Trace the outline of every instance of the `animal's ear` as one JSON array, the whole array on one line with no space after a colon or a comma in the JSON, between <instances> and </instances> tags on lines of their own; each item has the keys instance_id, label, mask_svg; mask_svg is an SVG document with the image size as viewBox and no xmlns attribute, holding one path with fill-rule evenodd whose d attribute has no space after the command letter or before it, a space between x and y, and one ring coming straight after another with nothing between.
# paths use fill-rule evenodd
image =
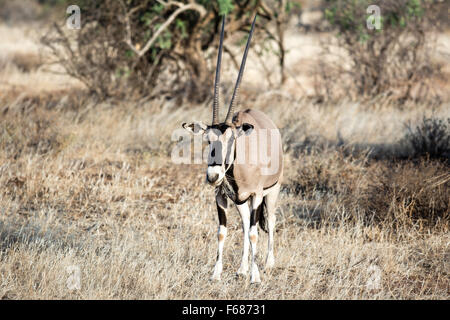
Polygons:
<instances>
[{"instance_id":1,"label":"animal's ear","mask_svg":"<svg viewBox=\"0 0 450 320\"><path fill-rule=\"evenodd\" d=\"M193 122L191 123L184 123L183 122L182 127L191 133L195 135L203 134L207 128L208 127L204 124L200 122Z\"/></svg>"},{"instance_id":2,"label":"animal's ear","mask_svg":"<svg viewBox=\"0 0 450 320\"><path fill-rule=\"evenodd\" d=\"M254 126L251 124L247 123L243 123L242 126L241 126L237 128L238 132L238 137L244 134L248 136L249 135L251 134L254 129Z\"/></svg>"}]
</instances>

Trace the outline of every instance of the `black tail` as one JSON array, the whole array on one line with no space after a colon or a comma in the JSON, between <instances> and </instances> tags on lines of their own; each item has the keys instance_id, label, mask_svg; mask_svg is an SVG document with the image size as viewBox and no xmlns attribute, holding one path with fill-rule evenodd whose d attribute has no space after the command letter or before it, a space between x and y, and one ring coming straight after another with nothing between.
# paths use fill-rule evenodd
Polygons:
<instances>
[{"instance_id":1,"label":"black tail","mask_svg":"<svg viewBox=\"0 0 450 320\"><path fill-rule=\"evenodd\" d=\"M267 213L266 197L263 197L263 200L261 204L258 208L258 212L257 214L259 218L259 223L260 227L263 231L267 233L268 232L267 225L267 220L266 220L268 212Z\"/></svg>"}]
</instances>

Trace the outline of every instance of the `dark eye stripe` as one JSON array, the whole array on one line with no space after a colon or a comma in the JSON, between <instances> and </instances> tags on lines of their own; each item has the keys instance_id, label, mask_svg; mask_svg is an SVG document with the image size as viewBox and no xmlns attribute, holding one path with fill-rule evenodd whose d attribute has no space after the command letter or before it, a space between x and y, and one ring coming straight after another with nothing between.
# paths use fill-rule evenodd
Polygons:
<instances>
[{"instance_id":1,"label":"dark eye stripe","mask_svg":"<svg viewBox=\"0 0 450 320\"><path fill-rule=\"evenodd\" d=\"M211 147L210 155L208 158L208 165L211 166L217 165L221 165L223 164L222 153L222 143L219 141L214 141L210 142L210 149ZM216 151L217 148L217 153Z\"/></svg>"}]
</instances>

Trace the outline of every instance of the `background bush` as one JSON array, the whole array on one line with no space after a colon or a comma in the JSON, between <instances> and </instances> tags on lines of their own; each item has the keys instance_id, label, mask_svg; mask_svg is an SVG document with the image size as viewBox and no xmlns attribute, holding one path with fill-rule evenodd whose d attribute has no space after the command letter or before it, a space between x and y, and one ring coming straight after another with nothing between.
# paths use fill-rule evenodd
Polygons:
<instances>
[{"instance_id":1,"label":"background bush","mask_svg":"<svg viewBox=\"0 0 450 320\"><path fill-rule=\"evenodd\" d=\"M263 39L277 42L279 51L283 53L282 37L284 29L281 25L286 22L285 16L294 8L289 1L233 1L229 0L209 1L202 0L178 2L174 1L134 0L98 0L94 1L78 1L82 12L82 28L76 32L68 31L56 24L51 32L41 40L51 49L57 62L63 65L68 74L82 81L92 91L103 97L124 94L153 95L182 93L191 101L201 102L210 96L216 56L214 48L218 45L218 37L222 14L227 14L226 37L244 31L244 44L254 15L258 12L259 16L257 29L267 30ZM269 21L275 21L278 32L274 34L270 33L266 25ZM241 57L236 59L226 47L225 52L231 55L236 66ZM280 54L280 66L284 64L284 54ZM257 36L254 41L258 42L262 36Z\"/></svg>"},{"instance_id":2,"label":"background bush","mask_svg":"<svg viewBox=\"0 0 450 320\"><path fill-rule=\"evenodd\" d=\"M408 132L405 138L412 148L412 156L416 157L427 156L433 159L442 159L446 161L450 164L450 117L446 120L433 118L426 118L424 117L421 124L414 128L409 125L407 126Z\"/></svg>"},{"instance_id":3,"label":"background bush","mask_svg":"<svg viewBox=\"0 0 450 320\"><path fill-rule=\"evenodd\" d=\"M334 56L333 63L322 63L322 67L317 70L323 85L319 88L320 95L326 98L340 97L349 95L372 97L382 94L390 97L398 101L404 101L408 99L425 99L433 97L434 93L428 80L434 75L440 73L440 66L434 63L430 58L431 48L429 44L430 31L435 24L435 2L424 0L364 0L356 1L334 0L326 0L324 4L324 16L336 32L336 42L325 44L325 56ZM371 13L367 13L367 8L371 5L377 5L380 9L380 29L374 29L370 30L367 26L367 21L374 19Z\"/></svg>"}]
</instances>

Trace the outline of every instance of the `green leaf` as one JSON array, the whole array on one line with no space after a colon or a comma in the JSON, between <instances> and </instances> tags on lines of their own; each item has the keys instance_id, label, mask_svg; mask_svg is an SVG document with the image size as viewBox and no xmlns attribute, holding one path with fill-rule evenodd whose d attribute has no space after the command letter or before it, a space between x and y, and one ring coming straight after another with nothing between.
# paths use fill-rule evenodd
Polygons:
<instances>
[{"instance_id":1,"label":"green leaf","mask_svg":"<svg viewBox=\"0 0 450 320\"><path fill-rule=\"evenodd\" d=\"M135 53L131 50L126 50L125 55L127 58L133 58L135 55Z\"/></svg>"},{"instance_id":2,"label":"green leaf","mask_svg":"<svg viewBox=\"0 0 450 320\"><path fill-rule=\"evenodd\" d=\"M176 28L178 28L181 32L181 36L182 38L186 38L188 37L186 29L186 24L183 20L179 19L176 19L175 25L176 23Z\"/></svg>"},{"instance_id":3,"label":"green leaf","mask_svg":"<svg viewBox=\"0 0 450 320\"><path fill-rule=\"evenodd\" d=\"M232 11L234 7L232 0L218 0L219 10L219 15L224 16L222 15L226 15Z\"/></svg>"}]
</instances>

